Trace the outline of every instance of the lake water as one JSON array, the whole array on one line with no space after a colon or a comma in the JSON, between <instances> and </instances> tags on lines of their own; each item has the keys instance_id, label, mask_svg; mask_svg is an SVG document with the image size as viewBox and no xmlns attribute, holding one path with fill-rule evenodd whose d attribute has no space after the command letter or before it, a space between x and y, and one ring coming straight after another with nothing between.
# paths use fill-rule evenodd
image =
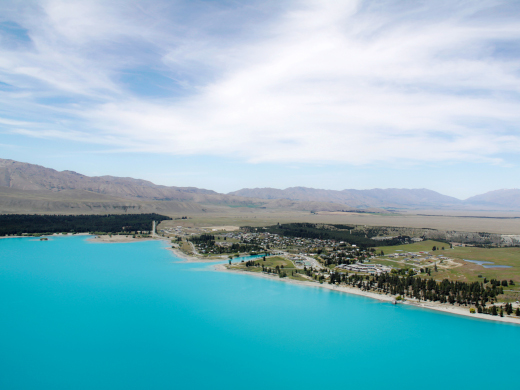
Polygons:
<instances>
[{"instance_id":1,"label":"lake water","mask_svg":"<svg viewBox=\"0 0 520 390\"><path fill-rule=\"evenodd\" d=\"M165 249L166 243L157 241L117 244L88 243L84 237L62 237L43 242L29 238L0 239L0 389L298 389L351 388L374 389L486 389L515 380L520 344L520 326L477 320L381 302L367 298L311 287L302 287L252 276L212 271L210 265L181 262Z\"/></svg>"},{"instance_id":2,"label":"lake water","mask_svg":"<svg viewBox=\"0 0 520 390\"><path fill-rule=\"evenodd\" d=\"M484 267L485 268L511 268L511 266L503 265L496 265L494 262L484 261L470 260L464 259L465 262L468 262L480 265Z\"/></svg>"}]
</instances>

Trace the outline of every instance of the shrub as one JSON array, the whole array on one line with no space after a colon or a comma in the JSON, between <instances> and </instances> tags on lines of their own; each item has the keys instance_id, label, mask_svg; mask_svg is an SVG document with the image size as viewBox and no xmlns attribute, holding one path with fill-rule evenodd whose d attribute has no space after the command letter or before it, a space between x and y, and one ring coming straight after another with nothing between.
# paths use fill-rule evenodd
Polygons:
<instances>
[{"instance_id":1,"label":"shrub","mask_svg":"<svg viewBox=\"0 0 520 390\"><path fill-rule=\"evenodd\" d=\"M471 314L475 314L476 310L475 312L475 308L470 308L469 311Z\"/></svg>"}]
</instances>

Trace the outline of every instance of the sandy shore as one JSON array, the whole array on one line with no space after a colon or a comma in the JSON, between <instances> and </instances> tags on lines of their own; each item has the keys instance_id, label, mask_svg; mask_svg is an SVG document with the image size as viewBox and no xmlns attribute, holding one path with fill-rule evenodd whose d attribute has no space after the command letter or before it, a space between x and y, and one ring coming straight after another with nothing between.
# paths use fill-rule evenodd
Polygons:
<instances>
[{"instance_id":1,"label":"sandy shore","mask_svg":"<svg viewBox=\"0 0 520 390\"><path fill-rule=\"evenodd\" d=\"M177 258L183 259L185 262L200 263L207 263L226 260L228 256L224 256L221 258L208 258L198 257L191 255L186 254L179 249L172 247L170 240L168 238L160 237L161 236L142 238L135 238L131 235L103 235L90 238L87 241L94 243L126 243L146 241L156 240L165 241L168 245L167 250L171 252Z\"/></svg>"},{"instance_id":2,"label":"sandy shore","mask_svg":"<svg viewBox=\"0 0 520 390\"><path fill-rule=\"evenodd\" d=\"M223 256L220 258L208 258L198 257L191 255L186 254L179 249L170 247L171 248L166 248L170 251L177 257L182 259L186 262L197 263L209 263L219 261L223 261L227 259L227 256Z\"/></svg>"},{"instance_id":3,"label":"sandy shore","mask_svg":"<svg viewBox=\"0 0 520 390\"><path fill-rule=\"evenodd\" d=\"M13 238L31 238L35 239L45 237L47 238L52 237L57 237L78 236L87 236L91 234L87 233L78 233L72 234L74 233L60 234L55 233L53 234L44 234L37 236L30 235L14 236L0 236L0 239Z\"/></svg>"},{"instance_id":4,"label":"sandy shore","mask_svg":"<svg viewBox=\"0 0 520 390\"><path fill-rule=\"evenodd\" d=\"M261 273L230 269L221 264L214 266L216 271L244 274L255 276L298 285L317 288L323 288L335 291L362 296L387 302L392 302L396 299L392 296L379 294L372 292L367 292L356 288L344 286L336 286L326 283L320 284L316 282L306 281L299 281L287 278L280 278L277 276ZM398 303L400 305L407 305L425 309L438 311L462 316L490 321L495 321L520 325L520 317L503 317L477 313L471 314L468 307L461 307L421 301L407 298L406 300Z\"/></svg>"},{"instance_id":5,"label":"sandy shore","mask_svg":"<svg viewBox=\"0 0 520 390\"><path fill-rule=\"evenodd\" d=\"M131 235L98 235L100 236L95 236L87 240L90 242L99 243L125 243L143 241L148 241L156 239L151 237L145 238L135 238Z\"/></svg>"}]
</instances>

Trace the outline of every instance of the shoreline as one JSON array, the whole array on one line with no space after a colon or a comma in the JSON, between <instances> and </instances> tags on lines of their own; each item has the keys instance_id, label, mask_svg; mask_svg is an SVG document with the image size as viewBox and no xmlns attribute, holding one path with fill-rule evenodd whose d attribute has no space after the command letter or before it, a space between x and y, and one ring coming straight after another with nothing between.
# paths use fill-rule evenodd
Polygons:
<instances>
[{"instance_id":1,"label":"shoreline","mask_svg":"<svg viewBox=\"0 0 520 390\"><path fill-rule=\"evenodd\" d=\"M238 270L233 270L226 267L222 264L214 265L214 270L220 272L227 272L254 276L303 286L327 289L333 291L337 291L343 293L356 295L378 300L384 302L391 302L395 301L395 297L391 296L378 294L373 292L367 292L356 288L344 286L336 286L324 283L322 284L316 282L306 281L300 281L286 278L282 278L261 273ZM431 302L419 301L408 298L404 301L400 301L397 305L406 305L417 308L430 310L467 317L467 318L498 322L520 325L520 318L493 316L487 314L477 313L469 313L469 307L465 308L453 306L447 306Z\"/></svg>"},{"instance_id":2,"label":"shoreline","mask_svg":"<svg viewBox=\"0 0 520 390\"><path fill-rule=\"evenodd\" d=\"M353 287L331 285L327 283L322 284L310 281L302 281L270 275L262 273L227 268L224 264L214 264L213 270L219 272L226 272L259 277L307 287L322 288L343 293L356 295L378 300L384 302L391 302L395 301L395 297L361 290ZM422 301L418 301L412 298L408 298L404 301L397 302L398 305L407 305L413 307L462 316L469 318L520 325L520 317L508 317L492 316L487 314L475 313L469 313L469 307L464 308L455 306L449 306L438 303ZM155 240L170 242L167 238L161 237L134 238L131 236L97 236L93 235L85 241L92 243L124 243L139 242ZM200 258L193 255L186 254L178 248L174 248L170 245L164 248L169 251L177 258L188 263L212 263L226 260L226 257L218 258ZM90 235L87 233L78 233L65 235L59 234L47 235L44 237L59 237L76 236L81 235L85 236ZM33 236L4 236L0 238L38 238Z\"/></svg>"},{"instance_id":3,"label":"shoreline","mask_svg":"<svg viewBox=\"0 0 520 390\"><path fill-rule=\"evenodd\" d=\"M138 242L154 240L157 239L152 237L140 238L134 238L130 235L114 235L111 237L108 235L91 235L91 237L86 240L91 243L125 243Z\"/></svg>"},{"instance_id":4,"label":"shoreline","mask_svg":"<svg viewBox=\"0 0 520 390\"><path fill-rule=\"evenodd\" d=\"M194 263L208 263L220 261L225 261L227 257L217 258L212 258L210 259L206 258L202 258L191 255L186 254L179 249L177 248L172 247L168 247L167 250L170 251L177 257L184 260L183 262Z\"/></svg>"},{"instance_id":5,"label":"shoreline","mask_svg":"<svg viewBox=\"0 0 520 390\"><path fill-rule=\"evenodd\" d=\"M17 238L32 238L51 237L61 237L82 236L88 236L93 234L87 233L74 233L60 234L54 233L52 234L43 234L36 236L31 235L13 236L0 236L0 239Z\"/></svg>"}]
</instances>

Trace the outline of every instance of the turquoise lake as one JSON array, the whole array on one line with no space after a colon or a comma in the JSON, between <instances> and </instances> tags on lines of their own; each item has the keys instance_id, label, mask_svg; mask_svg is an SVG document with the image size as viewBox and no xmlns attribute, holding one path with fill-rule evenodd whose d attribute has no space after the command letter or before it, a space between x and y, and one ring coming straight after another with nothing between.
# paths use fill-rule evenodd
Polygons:
<instances>
[{"instance_id":1,"label":"turquoise lake","mask_svg":"<svg viewBox=\"0 0 520 390\"><path fill-rule=\"evenodd\" d=\"M84 236L53 238L46 242L28 238L0 239L0 389L319 389L331 388L350 389L487 389L498 386L517 387L520 339L520 326L471 319L414 308L392 305L367 298L244 275L212 271L212 265L182 262L165 249L168 243L156 241L116 244L89 243Z\"/></svg>"}]
</instances>

